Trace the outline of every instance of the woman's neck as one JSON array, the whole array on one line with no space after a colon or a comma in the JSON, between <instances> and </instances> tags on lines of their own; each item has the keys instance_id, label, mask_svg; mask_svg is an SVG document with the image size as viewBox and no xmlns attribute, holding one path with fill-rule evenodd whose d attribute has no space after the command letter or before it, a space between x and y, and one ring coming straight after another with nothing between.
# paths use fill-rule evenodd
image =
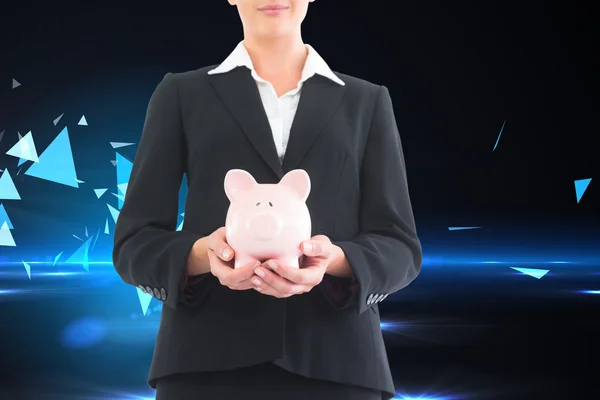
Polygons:
<instances>
[{"instance_id":1,"label":"woman's neck","mask_svg":"<svg viewBox=\"0 0 600 400\"><path fill-rule=\"evenodd\" d=\"M267 80L274 77L291 76L300 77L307 57L308 51L300 35L276 38L258 38L247 35L244 39L244 44L251 58L254 68L259 76Z\"/></svg>"}]
</instances>

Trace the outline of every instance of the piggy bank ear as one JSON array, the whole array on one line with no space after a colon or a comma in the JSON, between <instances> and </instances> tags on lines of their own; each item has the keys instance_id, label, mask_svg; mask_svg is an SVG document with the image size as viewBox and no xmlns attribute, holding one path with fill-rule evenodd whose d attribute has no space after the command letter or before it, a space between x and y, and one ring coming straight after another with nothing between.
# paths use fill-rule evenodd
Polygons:
<instances>
[{"instance_id":1,"label":"piggy bank ear","mask_svg":"<svg viewBox=\"0 0 600 400\"><path fill-rule=\"evenodd\" d=\"M279 185L285 186L291 189L299 196L302 201L306 201L311 190L311 186L310 179L308 173L304 170L300 169L296 169L289 172L281 179Z\"/></svg>"},{"instance_id":2,"label":"piggy bank ear","mask_svg":"<svg viewBox=\"0 0 600 400\"><path fill-rule=\"evenodd\" d=\"M228 171L225 177L224 184L225 191L226 195L230 201L234 201L237 196L242 192L255 186L257 183L251 174L244 170L238 169L233 169Z\"/></svg>"}]
</instances>

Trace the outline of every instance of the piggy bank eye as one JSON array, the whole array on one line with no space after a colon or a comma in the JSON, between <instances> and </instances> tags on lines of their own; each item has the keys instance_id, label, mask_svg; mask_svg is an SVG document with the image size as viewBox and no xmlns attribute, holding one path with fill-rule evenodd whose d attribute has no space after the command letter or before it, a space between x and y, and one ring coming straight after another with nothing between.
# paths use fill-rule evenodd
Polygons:
<instances>
[{"instance_id":1,"label":"piggy bank eye","mask_svg":"<svg viewBox=\"0 0 600 400\"><path fill-rule=\"evenodd\" d=\"M270 201L269 203L270 207L273 207L273 205Z\"/></svg>"},{"instance_id":2,"label":"piggy bank eye","mask_svg":"<svg viewBox=\"0 0 600 400\"><path fill-rule=\"evenodd\" d=\"M258 206L262 203L259 202L255 205Z\"/></svg>"}]
</instances>

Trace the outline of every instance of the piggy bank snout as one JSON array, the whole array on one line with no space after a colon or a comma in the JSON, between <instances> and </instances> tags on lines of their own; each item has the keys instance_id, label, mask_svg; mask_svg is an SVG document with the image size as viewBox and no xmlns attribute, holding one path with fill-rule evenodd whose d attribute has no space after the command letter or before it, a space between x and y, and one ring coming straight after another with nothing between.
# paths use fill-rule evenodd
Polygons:
<instances>
[{"instance_id":1,"label":"piggy bank snout","mask_svg":"<svg viewBox=\"0 0 600 400\"><path fill-rule=\"evenodd\" d=\"M278 233L281 227L281 222L279 218L276 214L269 212L257 214L250 216L247 220L247 228L250 234L254 237L261 240L266 240L273 239Z\"/></svg>"}]
</instances>

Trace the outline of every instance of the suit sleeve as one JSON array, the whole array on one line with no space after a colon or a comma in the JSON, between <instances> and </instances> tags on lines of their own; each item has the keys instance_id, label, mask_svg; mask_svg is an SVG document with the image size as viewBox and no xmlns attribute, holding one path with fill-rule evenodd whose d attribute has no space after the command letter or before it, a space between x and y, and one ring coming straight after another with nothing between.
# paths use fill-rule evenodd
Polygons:
<instances>
[{"instance_id":1,"label":"suit sleeve","mask_svg":"<svg viewBox=\"0 0 600 400\"><path fill-rule=\"evenodd\" d=\"M381 85L375 103L372 120L361 169L361 191L360 234L352 240L335 242L343 251L353 271L358 290L337 308L355 307L360 315L371 306L378 303L391 294L409 285L420 273L422 262L422 248L416 232L415 222L409 195L404 157L400 138L388 89Z\"/></svg>"},{"instance_id":2,"label":"suit sleeve","mask_svg":"<svg viewBox=\"0 0 600 400\"><path fill-rule=\"evenodd\" d=\"M184 297L183 303L189 306L195 307L199 305L206 296L210 293L211 281L215 279L213 275L208 273L195 276L188 276L187 269L184 274L181 290L182 294Z\"/></svg>"},{"instance_id":3,"label":"suit sleeve","mask_svg":"<svg viewBox=\"0 0 600 400\"><path fill-rule=\"evenodd\" d=\"M203 293L202 286L210 279L203 279L201 285L193 285L193 291L186 281L187 260L193 244L203 236L184 229L176 231L180 185L184 176L187 153L179 104L175 75L169 73L160 82L152 95L148 106L141 139L134 161L123 205L117 220L114 234L113 265L124 282L138 287L174 309L178 304L195 305Z\"/></svg>"},{"instance_id":4,"label":"suit sleeve","mask_svg":"<svg viewBox=\"0 0 600 400\"><path fill-rule=\"evenodd\" d=\"M351 303L358 292L359 288L359 284L355 277L350 278L346 278L329 275L324 275L322 282L320 284L321 290L325 297L334 308L342 309Z\"/></svg>"}]
</instances>

